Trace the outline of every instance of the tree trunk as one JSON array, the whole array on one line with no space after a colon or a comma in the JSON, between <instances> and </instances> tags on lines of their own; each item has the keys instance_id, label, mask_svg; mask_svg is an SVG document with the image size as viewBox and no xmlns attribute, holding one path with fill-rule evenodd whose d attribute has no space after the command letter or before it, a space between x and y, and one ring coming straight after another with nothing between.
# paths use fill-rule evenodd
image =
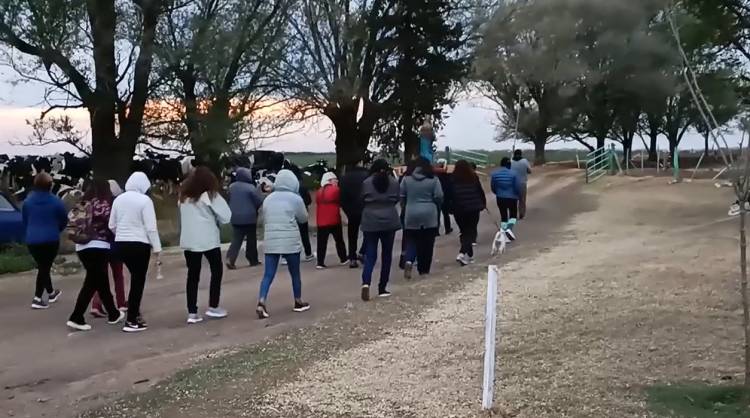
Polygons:
<instances>
[{"instance_id":1,"label":"tree trunk","mask_svg":"<svg viewBox=\"0 0 750 418\"><path fill-rule=\"evenodd\" d=\"M362 117L357 121L359 100L347 99L336 103L332 101L323 112L333 123L335 130L336 164L337 170L342 171L343 168L353 167L365 157L374 126L377 121L377 110L371 102L365 100Z\"/></svg>"},{"instance_id":2,"label":"tree trunk","mask_svg":"<svg viewBox=\"0 0 750 418\"><path fill-rule=\"evenodd\" d=\"M707 157L708 157L710 149L709 144L710 132L706 132L704 135L704 156Z\"/></svg>"},{"instance_id":3,"label":"tree trunk","mask_svg":"<svg viewBox=\"0 0 750 418\"><path fill-rule=\"evenodd\" d=\"M600 149L604 147L605 145L606 137L597 137L596 140L597 142L596 149Z\"/></svg>"},{"instance_id":4,"label":"tree trunk","mask_svg":"<svg viewBox=\"0 0 750 418\"><path fill-rule=\"evenodd\" d=\"M740 201L740 249L741 285L743 312L744 344L744 385L750 388L750 309L747 290L748 285L747 278L747 253L746 230L746 215L745 202Z\"/></svg>"},{"instance_id":5,"label":"tree trunk","mask_svg":"<svg viewBox=\"0 0 750 418\"><path fill-rule=\"evenodd\" d=\"M546 163L545 152L545 148L547 139L546 138L542 139L534 139L534 152L535 150L534 159L534 165L542 165Z\"/></svg>"}]
</instances>

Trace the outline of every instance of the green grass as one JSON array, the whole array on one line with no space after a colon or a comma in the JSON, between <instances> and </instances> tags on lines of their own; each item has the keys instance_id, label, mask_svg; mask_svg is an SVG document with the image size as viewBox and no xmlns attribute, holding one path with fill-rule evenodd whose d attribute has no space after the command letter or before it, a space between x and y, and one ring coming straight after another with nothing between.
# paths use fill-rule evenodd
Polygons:
<instances>
[{"instance_id":1,"label":"green grass","mask_svg":"<svg viewBox=\"0 0 750 418\"><path fill-rule=\"evenodd\" d=\"M36 265L33 259L27 250L25 246L21 245L13 244L0 247L0 274L15 273L27 271L34 269Z\"/></svg>"},{"instance_id":2,"label":"green grass","mask_svg":"<svg viewBox=\"0 0 750 418\"><path fill-rule=\"evenodd\" d=\"M683 385L660 385L651 387L646 390L651 410L662 415L672 417L697 418L723 418L750 417L750 390L741 386L714 386L699 384L687 384Z\"/></svg>"}]
</instances>

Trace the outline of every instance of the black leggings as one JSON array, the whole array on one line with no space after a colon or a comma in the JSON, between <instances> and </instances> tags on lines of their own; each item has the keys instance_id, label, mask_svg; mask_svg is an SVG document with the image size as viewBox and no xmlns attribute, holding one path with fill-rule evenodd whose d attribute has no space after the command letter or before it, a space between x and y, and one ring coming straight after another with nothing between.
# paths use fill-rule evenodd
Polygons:
<instances>
[{"instance_id":1,"label":"black leggings","mask_svg":"<svg viewBox=\"0 0 750 418\"><path fill-rule=\"evenodd\" d=\"M324 266L327 249L328 240L328 236L332 235L334 239L338 256L341 262L347 261L347 255L346 246L343 237L343 233L342 224L332 226L318 227L317 238L317 243L318 251L317 258L319 266Z\"/></svg>"},{"instance_id":2,"label":"black leggings","mask_svg":"<svg viewBox=\"0 0 750 418\"><path fill-rule=\"evenodd\" d=\"M202 259L205 256L209 263L211 273L209 297L209 307L214 308L219 307L222 280L223 274L222 258L220 248L216 248L211 250L203 252L184 251L184 255L186 262L188 271L186 288L188 313L193 314L197 314L197 297L200 278Z\"/></svg>"},{"instance_id":3,"label":"black leggings","mask_svg":"<svg viewBox=\"0 0 750 418\"><path fill-rule=\"evenodd\" d=\"M119 312L115 304L109 287L108 266L110 259L110 249L91 248L77 252L78 256L82 264L86 271L84 281L78 296L73 312L70 317L70 321L80 324L85 324L84 314L95 293L98 293L108 315L110 321L115 321L119 316Z\"/></svg>"},{"instance_id":4,"label":"black leggings","mask_svg":"<svg viewBox=\"0 0 750 418\"><path fill-rule=\"evenodd\" d=\"M348 239L349 257L350 261L358 260L358 255L364 254L364 243L359 249L359 254L357 253L358 247L358 243L359 231L361 223L361 213L359 214L347 214L348 223L347 230Z\"/></svg>"},{"instance_id":5,"label":"black leggings","mask_svg":"<svg viewBox=\"0 0 750 418\"><path fill-rule=\"evenodd\" d=\"M310 239L309 234L309 223L298 224L300 232L301 239L303 246L305 255L309 257L312 255L312 251Z\"/></svg>"},{"instance_id":6,"label":"black leggings","mask_svg":"<svg viewBox=\"0 0 750 418\"><path fill-rule=\"evenodd\" d=\"M51 269L58 252L59 246L59 242L50 242L52 243L32 244L28 244L28 250L37 265L37 271L35 293L35 297L42 298L45 289L49 293L53 292L51 277Z\"/></svg>"},{"instance_id":7,"label":"black leggings","mask_svg":"<svg viewBox=\"0 0 750 418\"><path fill-rule=\"evenodd\" d=\"M500 213L502 222L507 222L511 219L517 218L518 203L518 199L501 198L497 198L497 203Z\"/></svg>"},{"instance_id":8,"label":"black leggings","mask_svg":"<svg viewBox=\"0 0 750 418\"><path fill-rule=\"evenodd\" d=\"M127 321L133 323L141 316L140 307L143 295L151 253L151 245L140 242L116 242L118 255L122 260L130 273L131 280L128 301L128 314Z\"/></svg>"},{"instance_id":9,"label":"black leggings","mask_svg":"<svg viewBox=\"0 0 750 418\"><path fill-rule=\"evenodd\" d=\"M473 211L471 212L458 212L454 213L454 217L459 228L460 234L460 253L466 254L470 257L473 257L473 243L476 241L478 233L478 224L480 216L480 211Z\"/></svg>"}]
</instances>

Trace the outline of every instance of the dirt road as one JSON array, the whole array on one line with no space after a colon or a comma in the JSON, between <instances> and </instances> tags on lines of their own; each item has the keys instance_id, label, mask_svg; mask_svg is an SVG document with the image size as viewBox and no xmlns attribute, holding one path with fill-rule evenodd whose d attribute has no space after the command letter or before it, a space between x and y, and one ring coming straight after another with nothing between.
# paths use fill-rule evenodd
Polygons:
<instances>
[{"instance_id":1,"label":"dirt road","mask_svg":"<svg viewBox=\"0 0 750 418\"><path fill-rule=\"evenodd\" d=\"M276 279L269 298L270 321L257 321L253 313L262 269L245 268L225 273L221 304L231 312L229 318L219 321L208 321L196 326L185 326L184 261L177 254L165 257L164 280L147 282L142 312L149 323L149 331L135 335L127 335L102 320L91 320L94 330L87 333L69 333L64 324L71 309L80 284L80 277L57 278L56 283L64 292L61 300L45 311L33 311L28 308L34 278L29 274L0 278L0 321L3 325L0 348L0 414L17 417L70 416L128 392L143 390L206 353L215 353L223 348L251 344L292 328L308 326L329 313L357 301L360 271L342 267L334 267L324 271L315 270L312 263L303 265L303 293L314 309L302 314L292 313L290 281L284 270ZM561 188L578 182L579 178L557 171L534 176L530 183L530 218L550 203L548 198ZM456 234L439 238L436 245L435 277L457 269L454 260L458 244ZM480 231L479 261L486 257L487 245L495 231L491 217L483 216ZM399 270L395 269L391 289L396 297L404 282L398 278ZM207 296L205 273L198 302L205 304Z\"/></svg>"}]
</instances>

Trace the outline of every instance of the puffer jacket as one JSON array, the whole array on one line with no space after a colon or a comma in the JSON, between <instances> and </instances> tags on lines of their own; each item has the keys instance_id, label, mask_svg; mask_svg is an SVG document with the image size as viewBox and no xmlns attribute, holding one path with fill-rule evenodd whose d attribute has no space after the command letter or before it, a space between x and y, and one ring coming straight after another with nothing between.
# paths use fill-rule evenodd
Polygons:
<instances>
[{"instance_id":1,"label":"puffer jacket","mask_svg":"<svg viewBox=\"0 0 750 418\"><path fill-rule=\"evenodd\" d=\"M341 224L341 217L340 210L341 206L340 197L340 188L335 184L327 184L316 192L316 223L318 227L324 227L333 226Z\"/></svg>"},{"instance_id":2,"label":"puffer jacket","mask_svg":"<svg viewBox=\"0 0 750 418\"><path fill-rule=\"evenodd\" d=\"M514 199L518 199L521 186L519 179L513 170L504 167L492 173L491 180L491 189L497 198Z\"/></svg>"},{"instance_id":3,"label":"puffer jacket","mask_svg":"<svg viewBox=\"0 0 750 418\"><path fill-rule=\"evenodd\" d=\"M298 224L308 223L308 214L303 199L298 193L299 189L299 183L295 175L289 170L281 170L276 176L273 192L265 199L261 210L264 218L264 249L266 254L294 254L302 252L302 244Z\"/></svg>"},{"instance_id":4,"label":"puffer jacket","mask_svg":"<svg viewBox=\"0 0 750 418\"><path fill-rule=\"evenodd\" d=\"M486 196L480 180L476 177L474 181L468 182L461 182L456 180L456 178L451 178L453 198L452 207L453 213L480 212L486 208Z\"/></svg>"},{"instance_id":5,"label":"puffer jacket","mask_svg":"<svg viewBox=\"0 0 750 418\"><path fill-rule=\"evenodd\" d=\"M238 168L236 176L236 181L229 186L229 206L231 210L231 223L234 225L255 225L257 222L257 213L263 202L263 197L253 184L252 172L246 168Z\"/></svg>"}]
</instances>

